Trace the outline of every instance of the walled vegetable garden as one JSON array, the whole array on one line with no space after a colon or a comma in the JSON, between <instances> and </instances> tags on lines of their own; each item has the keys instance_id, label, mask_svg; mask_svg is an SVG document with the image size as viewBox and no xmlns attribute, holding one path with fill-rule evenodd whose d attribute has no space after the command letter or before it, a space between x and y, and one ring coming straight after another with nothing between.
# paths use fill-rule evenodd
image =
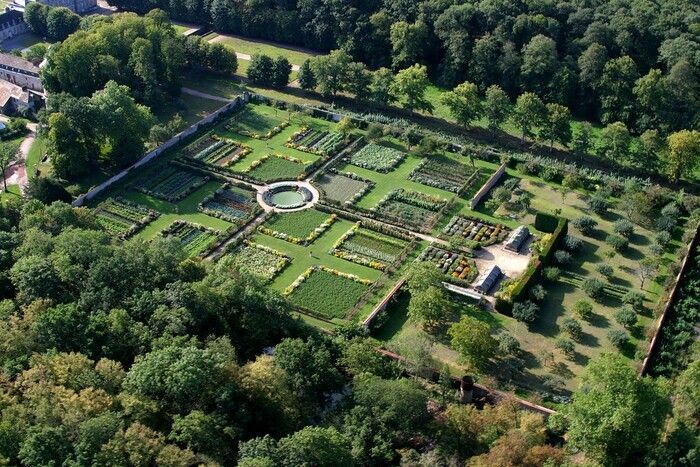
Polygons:
<instances>
[{"instance_id":1,"label":"walled vegetable garden","mask_svg":"<svg viewBox=\"0 0 700 467\"><path fill-rule=\"evenodd\" d=\"M217 241L219 233L201 226L181 221L177 221L161 233L166 237L174 237L178 239L187 253L192 256L201 254L212 247Z\"/></svg>"},{"instance_id":2,"label":"walled vegetable garden","mask_svg":"<svg viewBox=\"0 0 700 467\"><path fill-rule=\"evenodd\" d=\"M372 143L369 143L350 156L349 161L353 165L383 173L389 172L399 165L406 156L406 154L398 150Z\"/></svg>"},{"instance_id":3,"label":"walled vegetable garden","mask_svg":"<svg viewBox=\"0 0 700 467\"><path fill-rule=\"evenodd\" d=\"M349 172L340 173L334 169L329 169L327 173L322 174L314 180L314 184L321 193L324 200L343 205L352 205L371 189L375 184L371 181Z\"/></svg>"},{"instance_id":4,"label":"walled vegetable garden","mask_svg":"<svg viewBox=\"0 0 700 467\"><path fill-rule=\"evenodd\" d=\"M342 318L351 310L369 287L370 282L353 275L344 273L324 267L314 267L309 269L300 276L285 290L285 294L293 304L307 311L327 319Z\"/></svg>"},{"instance_id":5,"label":"walled vegetable garden","mask_svg":"<svg viewBox=\"0 0 700 467\"><path fill-rule=\"evenodd\" d=\"M160 215L158 211L152 210L147 208L120 198L116 199L110 198L99 205L96 210L97 220L109 233L124 238L128 238Z\"/></svg>"},{"instance_id":6,"label":"walled vegetable garden","mask_svg":"<svg viewBox=\"0 0 700 467\"><path fill-rule=\"evenodd\" d=\"M260 232L278 238L297 244L307 244L312 242L332 225L336 218L336 215L329 215L320 211L310 209L297 212L279 214L275 216L259 228Z\"/></svg>"},{"instance_id":7,"label":"walled vegetable garden","mask_svg":"<svg viewBox=\"0 0 700 467\"><path fill-rule=\"evenodd\" d=\"M391 192L381 201L373 211L377 218L396 225L420 232L429 232L434 224L439 220L440 212L447 203L446 200L430 196L422 193L407 191L400 189Z\"/></svg>"},{"instance_id":8,"label":"walled vegetable garden","mask_svg":"<svg viewBox=\"0 0 700 467\"><path fill-rule=\"evenodd\" d=\"M249 176L259 181L268 183L276 181L295 179L304 174L305 170L305 164L301 161L296 159L283 157L276 155L264 156L252 164L247 172Z\"/></svg>"},{"instance_id":9,"label":"walled vegetable garden","mask_svg":"<svg viewBox=\"0 0 700 467\"><path fill-rule=\"evenodd\" d=\"M423 160L420 165L413 170L409 176L409 179L426 185L431 186L455 193L457 193L471 180L475 170L473 168L455 161L446 157L430 157Z\"/></svg>"},{"instance_id":10,"label":"walled vegetable garden","mask_svg":"<svg viewBox=\"0 0 700 467\"><path fill-rule=\"evenodd\" d=\"M290 137L286 145L299 150L320 155L330 155L336 153L348 144L343 135L336 132L321 130L310 128L302 128L301 130Z\"/></svg>"},{"instance_id":11,"label":"walled vegetable garden","mask_svg":"<svg viewBox=\"0 0 700 467\"><path fill-rule=\"evenodd\" d=\"M240 268L243 271L268 281L271 280L285 268L291 260L290 257L276 250L246 240L231 256L233 264Z\"/></svg>"},{"instance_id":12,"label":"walled vegetable garden","mask_svg":"<svg viewBox=\"0 0 700 467\"><path fill-rule=\"evenodd\" d=\"M229 221L235 224L244 224L261 212L261 208L256 200L256 192L252 190L229 186L225 186L203 200L199 205L199 210L209 215Z\"/></svg>"},{"instance_id":13,"label":"walled vegetable garden","mask_svg":"<svg viewBox=\"0 0 700 467\"><path fill-rule=\"evenodd\" d=\"M142 193L171 202L176 202L182 199L206 183L210 178L209 176L201 175L169 165L164 169L156 173L151 173L141 178L135 183L134 188Z\"/></svg>"},{"instance_id":14,"label":"walled vegetable garden","mask_svg":"<svg viewBox=\"0 0 700 467\"><path fill-rule=\"evenodd\" d=\"M380 270L384 270L389 265L396 263L396 262L408 245L408 242L363 228L358 223L341 237L331 250L330 253L340 258Z\"/></svg>"}]
</instances>

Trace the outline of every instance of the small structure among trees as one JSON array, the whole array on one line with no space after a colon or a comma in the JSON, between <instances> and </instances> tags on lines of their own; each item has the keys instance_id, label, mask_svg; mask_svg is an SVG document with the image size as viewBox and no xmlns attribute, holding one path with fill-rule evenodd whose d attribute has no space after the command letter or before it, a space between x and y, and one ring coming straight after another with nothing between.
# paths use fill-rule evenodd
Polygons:
<instances>
[{"instance_id":1,"label":"small structure among trees","mask_svg":"<svg viewBox=\"0 0 700 467\"><path fill-rule=\"evenodd\" d=\"M510 251L518 252L524 243L530 235L529 229L525 225L521 225L512 232L510 236L505 243L504 248Z\"/></svg>"},{"instance_id":2,"label":"small structure among trees","mask_svg":"<svg viewBox=\"0 0 700 467\"><path fill-rule=\"evenodd\" d=\"M480 276L476 280L474 283L474 288L483 293L487 293L490 289L491 290L501 276L502 272L500 268L496 265L494 265L486 271Z\"/></svg>"}]
</instances>

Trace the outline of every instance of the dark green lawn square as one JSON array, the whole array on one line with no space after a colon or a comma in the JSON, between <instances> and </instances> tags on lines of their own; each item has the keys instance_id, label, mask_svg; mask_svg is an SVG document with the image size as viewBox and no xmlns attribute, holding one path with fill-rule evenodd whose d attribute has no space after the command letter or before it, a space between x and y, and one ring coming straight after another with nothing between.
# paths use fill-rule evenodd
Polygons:
<instances>
[{"instance_id":1,"label":"dark green lawn square","mask_svg":"<svg viewBox=\"0 0 700 467\"><path fill-rule=\"evenodd\" d=\"M348 278L342 277L321 269L313 271L307 279L293 291L289 298L292 304L316 313L330 319L335 318L342 318L350 311L365 292L368 286Z\"/></svg>"},{"instance_id":2,"label":"dark green lawn square","mask_svg":"<svg viewBox=\"0 0 700 467\"><path fill-rule=\"evenodd\" d=\"M279 214L277 214L264 225L274 231L284 233L297 238L304 238L308 237L310 233L330 217L331 215L312 209L295 212Z\"/></svg>"}]
</instances>

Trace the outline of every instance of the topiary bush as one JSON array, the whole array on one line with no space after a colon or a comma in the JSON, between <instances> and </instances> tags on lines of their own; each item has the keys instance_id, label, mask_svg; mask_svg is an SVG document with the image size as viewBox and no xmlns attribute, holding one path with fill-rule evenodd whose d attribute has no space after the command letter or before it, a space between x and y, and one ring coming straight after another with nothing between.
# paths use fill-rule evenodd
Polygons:
<instances>
[{"instance_id":1,"label":"topiary bush","mask_svg":"<svg viewBox=\"0 0 700 467\"><path fill-rule=\"evenodd\" d=\"M600 280L593 278L586 278L582 284L582 288L587 295L592 298L596 300L600 299L604 293L604 284Z\"/></svg>"},{"instance_id":2,"label":"topiary bush","mask_svg":"<svg viewBox=\"0 0 700 467\"><path fill-rule=\"evenodd\" d=\"M627 344L629 340L629 336L625 331L619 330L610 330L607 335L608 339L614 347L618 349L622 349Z\"/></svg>"},{"instance_id":3,"label":"topiary bush","mask_svg":"<svg viewBox=\"0 0 700 467\"><path fill-rule=\"evenodd\" d=\"M633 236L634 232L634 224L626 219L620 219L615 221L613 225L613 229L615 233L620 235L629 239L629 238Z\"/></svg>"},{"instance_id":4,"label":"topiary bush","mask_svg":"<svg viewBox=\"0 0 700 467\"><path fill-rule=\"evenodd\" d=\"M572 221L572 225L584 235L589 236L593 233L598 224L592 217L584 215L577 218Z\"/></svg>"},{"instance_id":5,"label":"topiary bush","mask_svg":"<svg viewBox=\"0 0 700 467\"><path fill-rule=\"evenodd\" d=\"M539 313L539 308L536 304L531 301L524 302L519 302L514 304L512 314L515 319L519 321L529 325L535 321Z\"/></svg>"},{"instance_id":6,"label":"topiary bush","mask_svg":"<svg viewBox=\"0 0 700 467\"><path fill-rule=\"evenodd\" d=\"M585 300L580 300L575 303L573 311L580 318L587 321L591 319L593 315L593 307L591 303Z\"/></svg>"},{"instance_id":7,"label":"topiary bush","mask_svg":"<svg viewBox=\"0 0 700 467\"><path fill-rule=\"evenodd\" d=\"M624 251L628 247L629 243L628 239L619 235L611 234L606 239L606 243L610 246L617 252Z\"/></svg>"}]
</instances>

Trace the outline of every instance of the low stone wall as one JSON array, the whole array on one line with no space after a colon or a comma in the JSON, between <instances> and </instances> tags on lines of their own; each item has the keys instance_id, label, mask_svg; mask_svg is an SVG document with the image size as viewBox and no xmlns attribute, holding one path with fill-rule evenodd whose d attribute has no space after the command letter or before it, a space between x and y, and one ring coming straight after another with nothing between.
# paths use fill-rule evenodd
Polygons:
<instances>
[{"instance_id":1,"label":"low stone wall","mask_svg":"<svg viewBox=\"0 0 700 467\"><path fill-rule=\"evenodd\" d=\"M662 329L667 320L669 312L675 303L676 296L685 275L691 262L692 257L695 253L695 249L700 245L700 225L698 225L693 238L688 246L688 250L682 264L679 272L677 276L672 290L669 295L663 311L658 321L656 329L648 348L646 356L643 361L640 371L640 375L645 376L648 372L654 355L657 349L660 339Z\"/></svg>"},{"instance_id":2,"label":"low stone wall","mask_svg":"<svg viewBox=\"0 0 700 467\"><path fill-rule=\"evenodd\" d=\"M378 315L378 314L384 310L390 301L400 290L406 282L406 278L401 278L397 283L388 293L382 300L373 310L362 323L362 324L365 329L369 328L374 320Z\"/></svg>"},{"instance_id":3,"label":"low stone wall","mask_svg":"<svg viewBox=\"0 0 700 467\"><path fill-rule=\"evenodd\" d=\"M506 163L503 163L498 169L487 181L474 196L470 203L470 207L473 211L479 203L488 193L493 187L500 179L505 172L506 168Z\"/></svg>"},{"instance_id":4,"label":"low stone wall","mask_svg":"<svg viewBox=\"0 0 700 467\"><path fill-rule=\"evenodd\" d=\"M197 132L203 127L212 123L224 115L233 111L246 103L250 100L250 96L247 92L243 94L191 126L156 148L129 167L82 195L72 202L73 207L81 206L98 195L111 186L121 180L134 170L147 164L184 140Z\"/></svg>"}]
</instances>

